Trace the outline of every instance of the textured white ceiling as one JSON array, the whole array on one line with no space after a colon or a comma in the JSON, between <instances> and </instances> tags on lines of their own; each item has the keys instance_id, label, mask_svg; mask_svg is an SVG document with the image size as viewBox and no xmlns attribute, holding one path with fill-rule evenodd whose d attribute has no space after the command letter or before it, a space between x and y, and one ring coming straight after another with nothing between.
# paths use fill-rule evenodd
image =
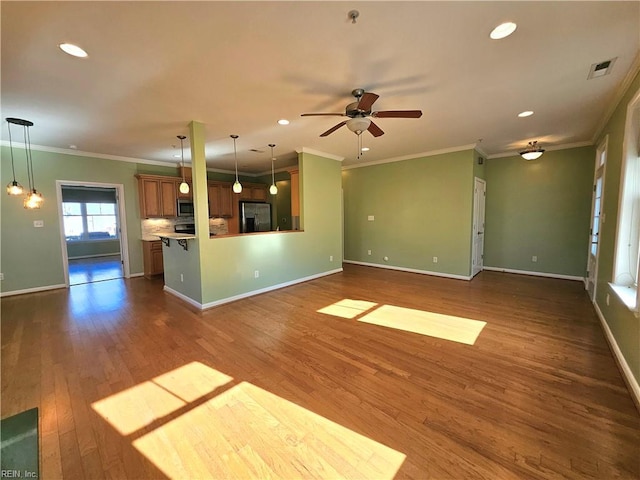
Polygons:
<instances>
[{"instance_id":1,"label":"textured white ceiling","mask_svg":"<svg viewBox=\"0 0 640 480\"><path fill-rule=\"evenodd\" d=\"M64 149L76 144L78 151L176 163L176 135L188 133L187 124L194 119L206 124L206 155L209 168L233 170L233 144L229 134L238 134L239 169L252 174L270 169L269 143L275 143L276 168L295 163L295 150L304 147L344 157L344 166L476 144L489 156L519 150L530 140L538 140L545 148L591 141L625 77L634 66L640 47L640 2L383 2L1 2L2 27L1 117L19 117L34 121L30 136L33 144ZM318 135L344 119L340 117L299 117L303 112L343 112L355 87L380 94L373 110L422 109L422 119L375 119L386 135L376 138L365 132L362 143L372 149L358 161L356 135L343 127L324 139ZM519 29L501 42L488 39L491 28L504 21L515 21ZM618 57L611 75L587 81L591 64ZM78 60L61 52L56 45L65 41L81 45L90 55ZM356 8L361 14L353 25L346 14ZM534 109L534 116L520 119L517 112ZM287 127L277 125L279 117L291 120ZM5 121L1 139L8 140Z\"/></svg>"}]
</instances>

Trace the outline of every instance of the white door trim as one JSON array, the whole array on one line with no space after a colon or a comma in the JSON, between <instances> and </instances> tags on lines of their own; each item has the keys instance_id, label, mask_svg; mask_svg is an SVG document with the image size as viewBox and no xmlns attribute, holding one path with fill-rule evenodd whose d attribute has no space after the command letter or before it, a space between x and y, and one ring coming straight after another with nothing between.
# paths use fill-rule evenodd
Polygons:
<instances>
[{"instance_id":1,"label":"white door trim","mask_svg":"<svg viewBox=\"0 0 640 480\"><path fill-rule=\"evenodd\" d=\"M483 270L484 235L485 225L485 207L486 185L486 181L478 177L474 177L474 195L473 208L472 229L472 242L471 275L473 277ZM479 196L479 186L483 194Z\"/></svg>"},{"instance_id":2,"label":"white door trim","mask_svg":"<svg viewBox=\"0 0 640 480\"><path fill-rule=\"evenodd\" d=\"M123 184L102 183L85 181L56 180L56 188L61 246L65 284L68 289L70 285L69 279L68 258L64 228L64 221L62 207L62 186L84 186L89 187L112 188L116 188L118 211L118 220L120 248L120 252L123 268L123 274L124 278L130 278L129 249L128 251L127 230L126 225L124 188Z\"/></svg>"}]
</instances>

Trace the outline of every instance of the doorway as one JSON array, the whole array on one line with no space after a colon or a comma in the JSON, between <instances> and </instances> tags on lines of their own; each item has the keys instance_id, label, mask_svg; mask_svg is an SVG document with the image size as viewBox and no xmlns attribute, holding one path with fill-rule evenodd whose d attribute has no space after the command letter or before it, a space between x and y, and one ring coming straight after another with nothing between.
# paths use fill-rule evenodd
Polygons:
<instances>
[{"instance_id":1,"label":"doorway","mask_svg":"<svg viewBox=\"0 0 640 480\"><path fill-rule=\"evenodd\" d=\"M123 186L119 184L106 184L90 182L56 181L57 189L62 250L65 284L68 286L129 277L129 270L125 223L120 221L124 216Z\"/></svg>"},{"instance_id":2,"label":"doorway","mask_svg":"<svg viewBox=\"0 0 640 480\"><path fill-rule=\"evenodd\" d=\"M588 257L586 287L591 300L595 302L597 285L599 246L601 223L601 216L603 208L604 186L607 152L608 137L607 136L597 148L596 153L596 166L594 178L590 235Z\"/></svg>"},{"instance_id":3,"label":"doorway","mask_svg":"<svg viewBox=\"0 0 640 480\"><path fill-rule=\"evenodd\" d=\"M472 251L472 277L476 275L483 270L484 231L485 221L485 208L486 186L486 182L480 178L474 177L474 193L473 216Z\"/></svg>"}]
</instances>

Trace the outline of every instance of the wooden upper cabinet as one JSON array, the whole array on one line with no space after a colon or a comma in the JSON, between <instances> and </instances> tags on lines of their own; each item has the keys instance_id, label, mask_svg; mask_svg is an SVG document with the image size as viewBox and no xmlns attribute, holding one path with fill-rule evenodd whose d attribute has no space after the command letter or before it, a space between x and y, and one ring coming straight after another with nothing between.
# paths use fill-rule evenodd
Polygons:
<instances>
[{"instance_id":1,"label":"wooden upper cabinet","mask_svg":"<svg viewBox=\"0 0 640 480\"><path fill-rule=\"evenodd\" d=\"M230 184L226 183L209 183L208 186L209 208L209 217L220 217L229 218L233 216L232 203L232 188Z\"/></svg>"},{"instance_id":2,"label":"wooden upper cabinet","mask_svg":"<svg viewBox=\"0 0 640 480\"><path fill-rule=\"evenodd\" d=\"M177 216L177 201L175 179L169 177L165 177L149 175L137 175L138 180L140 207L140 213L143 218L171 218Z\"/></svg>"},{"instance_id":3,"label":"wooden upper cabinet","mask_svg":"<svg viewBox=\"0 0 640 480\"><path fill-rule=\"evenodd\" d=\"M240 200L247 200L264 202L268 201L268 188L266 185L258 184L243 184L243 191L239 194Z\"/></svg>"}]
</instances>

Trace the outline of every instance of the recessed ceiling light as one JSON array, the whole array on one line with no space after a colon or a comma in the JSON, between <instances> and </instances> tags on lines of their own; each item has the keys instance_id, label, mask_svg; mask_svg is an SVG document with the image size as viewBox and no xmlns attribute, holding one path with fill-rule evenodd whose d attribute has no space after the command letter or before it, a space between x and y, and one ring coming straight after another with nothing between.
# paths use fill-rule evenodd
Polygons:
<instances>
[{"instance_id":1,"label":"recessed ceiling light","mask_svg":"<svg viewBox=\"0 0 640 480\"><path fill-rule=\"evenodd\" d=\"M179 154L174 154L173 157L176 158L181 158L181 155Z\"/></svg>"},{"instance_id":2,"label":"recessed ceiling light","mask_svg":"<svg viewBox=\"0 0 640 480\"><path fill-rule=\"evenodd\" d=\"M525 118L523 117L528 117L534 114L534 112L532 111L523 111L518 114L518 117Z\"/></svg>"},{"instance_id":3,"label":"recessed ceiling light","mask_svg":"<svg viewBox=\"0 0 640 480\"><path fill-rule=\"evenodd\" d=\"M286 119L280 119L279 121L278 119L278 124L283 125L288 125L290 122Z\"/></svg>"},{"instance_id":4,"label":"recessed ceiling light","mask_svg":"<svg viewBox=\"0 0 640 480\"><path fill-rule=\"evenodd\" d=\"M368 147L362 147L361 150L362 152L366 152L370 150L370 148Z\"/></svg>"},{"instance_id":5,"label":"recessed ceiling light","mask_svg":"<svg viewBox=\"0 0 640 480\"><path fill-rule=\"evenodd\" d=\"M87 52L78 46L73 44L67 43L63 43L58 46L66 53L75 57L84 58L88 56Z\"/></svg>"},{"instance_id":6,"label":"recessed ceiling light","mask_svg":"<svg viewBox=\"0 0 640 480\"><path fill-rule=\"evenodd\" d=\"M506 22L501 24L494 28L490 34L490 39L502 39L512 34L516 30L517 26L514 22Z\"/></svg>"}]
</instances>

